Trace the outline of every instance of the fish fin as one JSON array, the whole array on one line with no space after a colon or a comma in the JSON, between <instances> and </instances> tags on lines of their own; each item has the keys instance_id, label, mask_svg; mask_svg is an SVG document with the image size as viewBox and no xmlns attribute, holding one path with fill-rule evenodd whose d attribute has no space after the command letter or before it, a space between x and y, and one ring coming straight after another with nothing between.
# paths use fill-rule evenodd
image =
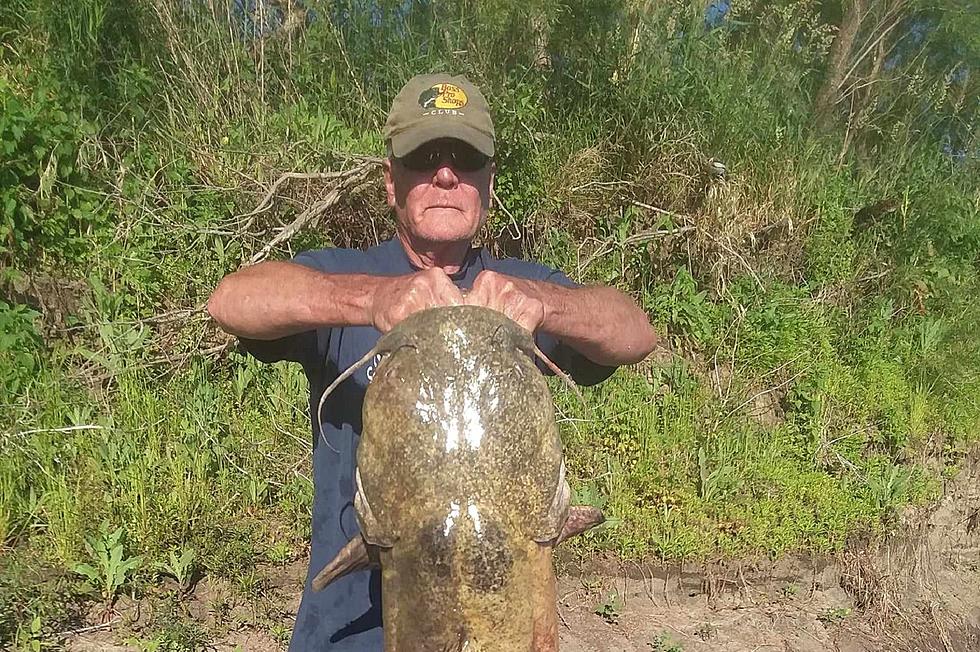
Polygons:
<instances>
[{"instance_id":1,"label":"fish fin","mask_svg":"<svg viewBox=\"0 0 980 652\"><path fill-rule=\"evenodd\" d=\"M387 548L392 546L389 533L385 536L382 526L374 515L366 496L361 481L360 470L356 467L355 472L356 490L354 498L355 513L362 536L372 545L376 545Z\"/></svg>"},{"instance_id":2,"label":"fish fin","mask_svg":"<svg viewBox=\"0 0 980 652\"><path fill-rule=\"evenodd\" d=\"M558 625L557 584L553 564L551 546L533 546L529 552L530 571L532 579L530 585L533 589L531 593L532 631L531 652L558 652L559 646Z\"/></svg>"},{"instance_id":3,"label":"fish fin","mask_svg":"<svg viewBox=\"0 0 980 652\"><path fill-rule=\"evenodd\" d=\"M555 543L557 545L570 538L588 530L604 522L605 518L602 512L597 508L590 506L579 505L569 507L568 516Z\"/></svg>"},{"instance_id":4,"label":"fish fin","mask_svg":"<svg viewBox=\"0 0 980 652\"><path fill-rule=\"evenodd\" d=\"M560 534L563 525L567 520L571 491L565 477L566 472L564 460L562 460L559 471L558 480L552 502L540 525L534 540L540 543L548 543L554 541Z\"/></svg>"},{"instance_id":5,"label":"fish fin","mask_svg":"<svg viewBox=\"0 0 980 652\"><path fill-rule=\"evenodd\" d=\"M314 578L312 582L313 591L319 592L334 581L350 573L378 565L377 559L362 536L357 535L346 544L337 554Z\"/></svg>"}]
</instances>

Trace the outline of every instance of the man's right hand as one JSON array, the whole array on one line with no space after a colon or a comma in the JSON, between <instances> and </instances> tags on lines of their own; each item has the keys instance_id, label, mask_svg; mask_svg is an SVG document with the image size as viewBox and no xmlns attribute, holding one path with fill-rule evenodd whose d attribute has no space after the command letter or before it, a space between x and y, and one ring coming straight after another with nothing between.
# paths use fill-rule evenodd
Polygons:
<instances>
[{"instance_id":1,"label":"man's right hand","mask_svg":"<svg viewBox=\"0 0 980 652\"><path fill-rule=\"evenodd\" d=\"M434 307L463 304L463 296L442 268L432 268L409 275L387 278L379 284L373 299L371 314L373 325L383 333L387 332L404 319L415 312Z\"/></svg>"}]
</instances>

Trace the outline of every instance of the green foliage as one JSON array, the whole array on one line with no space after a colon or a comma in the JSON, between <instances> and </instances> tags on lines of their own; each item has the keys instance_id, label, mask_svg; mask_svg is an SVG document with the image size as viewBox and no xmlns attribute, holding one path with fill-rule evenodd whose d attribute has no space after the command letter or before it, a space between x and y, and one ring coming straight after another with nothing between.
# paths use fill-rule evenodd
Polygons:
<instances>
[{"instance_id":1,"label":"green foliage","mask_svg":"<svg viewBox=\"0 0 980 652\"><path fill-rule=\"evenodd\" d=\"M852 612L851 608L847 607L838 607L836 608L829 608L820 613L817 617L817 619L827 625L836 625L842 623Z\"/></svg>"},{"instance_id":2,"label":"green foliage","mask_svg":"<svg viewBox=\"0 0 980 652\"><path fill-rule=\"evenodd\" d=\"M79 154L83 139L92 131L89 124L64 109L55 89L46 80L33 78L34 91L28 95L17 92L13 86L0 77L0 207L2 214L0 225L0 260L24 262L47 253L59 259L70 258L83 250L87 231L102 226L105 218L98 211L94 196L85 191L86 176L79 166Z\"/></svg>"},{"instance_id":3,"label":"green foliage","mask_svg":"<svg viewBox=\"0 0 980 652\"><path fill-rule=\"evenodd\" d=\"M210 635L180 611L179 601L198 574L222 575L253 598L264 590L255 559L281 565L299 557L309 537L312 491L306 381L298 367L266 366L233 351L203 355L217 345L198 310L215 284L323 195L313 182L286 183L270 209L248 215L281 172L342 169L345 153L382 154L380 127L393 94L412 73L460 71L479 83L491 102L498 138L496 195L483 239L493 246L499 234L511 234L526 254L560 267L578 281L614 284L637 297L673 350L669 360L623 370L587 393L588 411L558 385L555 390L575 501L603 508L608 524L576 540L578 550L611 549L626 557L672 560L840 549L855 531L888 531L905 504L934 497L937 470L950 475L980 433L980 287L976 160L942 153L947 142L976 148L976 78L955 72L977 49L960 1L948 3L927 43L868 89L883 89L838 133L816 133L811 106L827 65L833 16L810 1L736 6L723 28L705 29L702 5L594 0L436 4L335 2L316 6L317 18L292 35L251 38L234 16L210 13L202 3L14 0L0 4L0 381L5 430L0 437L0 541L31 571L42 568L56 580L44 590L12 565L0 567L0 642L35 649L68 625L75 562L108 602L125 587L170 575L181 585L163 618L136 644L147 650L199 649ZM273 252L275 257L326 244L363 246L391 232L377 189L361 193ZM701 171L709 155L726 162L729 178L710 183ZM614 594L595 607L604 618L617 619L622 608ZM88 539L90 523L119 524ZM891 210L858 215L882 201ZM665 637L653 649L677 647Z\"/></svg>"},{"instance_id":4,"label":"green foliage","mask_svg":"<svg viewBox=\"0 0 980 652\"><path fill-rule=\"evenodd\" d=\"M594 608L594 613L610 624L617 624L621 615L624 604L621 597L617 591L612 591Z\"/></svg>"},{"instance_id":5,"label":"green foliage","mask_svg":"<svg viewBox=\"0 0 980 652\"><path fill-rule=\"evenodd\" d=\"M100 593L101 597L107 605L113 602L119 590L143 564L143 558L138 556L124 558L125 538L124 528L120 527L110 533L107 523L103 523L97 535L87 537L85 546L91 563L81 563L76 565L73 570L87 578L93 588Z\"/></svg>"},{"instance_id":6,"label":"green foliage","mask_svg":"<svg viewBox=\"0 0 980 652\"><path fill-rule=\"evenodd\" d=\"M50 647L44 641L42 634L42 624L40 616L35 616L28 626L19 625L16 632L14 640L14 649L19 651L30 652L39 652Z\"/></svg>"},{"instance_id":7,"label":"green foliage","mask_svg":"<svg viewBox=\"0 0 980 652\"><path fill-rule=\"evenodd\" d=\"M181 551L178 556L176 549L169 551L167 559L163 562L157 564L158 569L174 578L178 583L182 591L188 591L195 567L196 554L193 548L188 548Z\"/></svg>"},{"instance_id":8,"label":"green foliage","mask_svg":"<svg viewBox=\"0 0 980 652\"><path fill-rule=\"evenodd\" d=\"M683 652L683 647L678 643L674 642L672 636L666 631L659 635L652 641L649 644L649 648L654 652Z\"/></svg>"},{"instance_id":9,"label":"green foliage","mask_svg":"<svg viewBox=\"0 0 980 652\"><path fill-rule=\"evenodd\" d=\"M40 345L40 338L34 326L38 313L23 305L10 305L0 299L0 389L5 397L14 397L28 385L38 367L37 351ZM4 530L0 524L0 540Z\"/></svg>"},{"instance_id":10,"label":"green foliage","mask_svg":"<svg viewBox=\"0 0 980 652\"><path fill-rule=\"evenodd\" d=\"M666 325L667 332L673 335L676 340L689 342L697 346L710 349L716 343L714 337L720 310L708 299L708 290L699 290L697 282L686 268L678 269L672 283L656 287L652 296L647 299L645 306L655 321Z\"/></svg>"},{"instance_id":11,"label":"green foliage","mask_svg":"<svg viewBox=\"0 0 980 652\"><path fill-rule=\"evenodd\" d=\"M137 638L133 637L127 640L127 644L135 646L141 652L190 652L207 648L210 643L209 634L203 626L189 618L177 595L171 594L165 598L161 607L149 624L150 636Z\"/></svg>"},{"instance_id":12,"label":"green foliage","mask_svg":"<svg viewBox=\"0 0 980 652\"><path fill-rule=\"evenodd\" d=\"M700 447L698 451L698 486L700 498L705 501L711 502L719 497L730 484L733 467L722 464L712 465L709 461L704 447Z\"/></svg>"}]
</instances>

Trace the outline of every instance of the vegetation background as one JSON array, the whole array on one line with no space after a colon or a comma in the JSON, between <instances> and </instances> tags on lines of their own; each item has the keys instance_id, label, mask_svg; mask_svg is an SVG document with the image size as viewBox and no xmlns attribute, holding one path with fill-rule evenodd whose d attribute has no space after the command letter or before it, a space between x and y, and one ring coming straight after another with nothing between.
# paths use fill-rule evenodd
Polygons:
<instances>
[{"instance_id":1,"label":"vegetation background","mask_svg":"<svg viewBox=\"0 0 980 652\"><path fill-rule=\"evenodd\" d=\"M202 305L221 276L250 261L318 246L367 246L392 232L377 177L381 125L394 92L413 74L432 70L465 73L487 91L497 124L500 174L484 241L500 253L540 258L584 282L614 283L638 299L664 334L670 350L587 391L588 409L554 385L577 500L605 507L611 523L577 543L581 556L603 549L634 560L712 560L840 550L856 538L887 536L908 504L932 500L977 440L980 423L980 185L980 10L968 0L783 0L772 2L609 0L443 2L363 0L4 0L0 13L0 645L37 650L54 644L96 605L108 614L119 595L152 596L168 608L134 635L143 649L197 649L215 633L180 609L181 597L203 575L227 578L245 600L263 591L255 565L302 559L309 536L311 441L302 373L288 365L262 366L238 351L208 323ZM290 631L273 612L254 616L282 641Z\"/></svg>"}]
</instances>

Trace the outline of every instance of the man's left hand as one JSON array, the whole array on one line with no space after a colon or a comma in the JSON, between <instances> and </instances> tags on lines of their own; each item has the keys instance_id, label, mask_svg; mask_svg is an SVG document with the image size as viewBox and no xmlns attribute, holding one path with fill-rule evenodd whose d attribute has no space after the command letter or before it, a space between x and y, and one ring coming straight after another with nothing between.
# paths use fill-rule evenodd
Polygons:
<instances>
[{"instance_id":1,"label":"man's left hand","mask_svg":"<svg viewBox=\"0 0 980 652\"><path fill-rule=\"evenodd\" d=\"M464 302L469 305L482 306L501 312L532 333L545 321L545 305L539 297L533 282L509 276L488 270L480 271L474 282L473 287L464 297Z\"/></svg>"}]
</instances>

